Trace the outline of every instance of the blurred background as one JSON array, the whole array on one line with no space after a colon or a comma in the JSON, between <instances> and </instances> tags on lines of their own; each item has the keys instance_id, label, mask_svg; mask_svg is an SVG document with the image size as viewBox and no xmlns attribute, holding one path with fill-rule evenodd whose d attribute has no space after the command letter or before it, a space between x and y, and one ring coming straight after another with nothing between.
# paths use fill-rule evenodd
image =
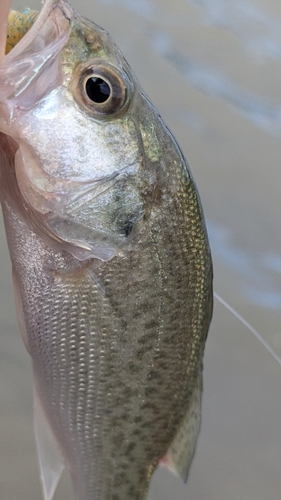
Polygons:
<instances>
[{"instance_id":1,"label":"blurred background","mask_svg":"<svg viewBox=\"0 0 281 500\"><path fill-rule=\"evenodd\" d=\"M281 3L276 0L74 0L72 4L82 14L108 30L136 73L140 82L177 138L189 162L198 186L205 211L215 268L215 290L256 328L281 357L281 220L280 207L281 161ZM162 467L156 471L149 492L148 500L275 500L280 497L281 475L281 368L249 331L219 303L215 302L214 317L207 344L204 366L203 422L195 459L186 485ZM12 292L11 268L5 240L4 229L1 225L0 311L0 495L3 500L41 500L41 495L32 420L32 378L30 361L19 334ZM65 474L54 500L73 500L68 479ZM30 0L27 6L21 0L13 2L13 8L40 8L39 1Z\"/></svg>"}]
</instances>

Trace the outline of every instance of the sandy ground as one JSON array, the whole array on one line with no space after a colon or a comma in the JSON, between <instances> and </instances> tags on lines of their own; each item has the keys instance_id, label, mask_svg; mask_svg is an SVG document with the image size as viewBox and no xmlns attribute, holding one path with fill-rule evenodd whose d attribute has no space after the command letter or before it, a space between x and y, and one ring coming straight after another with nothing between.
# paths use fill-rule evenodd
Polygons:
<instances>
[{"instance_id":1,"label":"sandy ground","mask_svg":"<svg viewBox=\"0 0 281 500\"><path fill-rule=\"evenodd\" d=\"M250 321L281 356L280 312L281 308L280 191L281 81L281 37L280 33L281 9L274 1L172 0L76 0L72 3L79 11L108 30L122 50L143 86L178 139L189 161L200 191L208 224L215 265L215 290ZM281 474L281 368L250 333L217 302L206 351L204 375L203 423L195 459L187 486L163 468L156 471L149 493L149 500L273 500L280 498ZM32 381L30 361L19 335L12 293L10 262L6 246L4 230L1 225L0 352L0 498L4 500L40 500L41 496L32 422ZM67 476L59 486L55 500L73 500ZM39 8L39 1L29 1L29 7ZM23 5L20 0L12 4L15 8Z\"/></svg>"}]
</instances>

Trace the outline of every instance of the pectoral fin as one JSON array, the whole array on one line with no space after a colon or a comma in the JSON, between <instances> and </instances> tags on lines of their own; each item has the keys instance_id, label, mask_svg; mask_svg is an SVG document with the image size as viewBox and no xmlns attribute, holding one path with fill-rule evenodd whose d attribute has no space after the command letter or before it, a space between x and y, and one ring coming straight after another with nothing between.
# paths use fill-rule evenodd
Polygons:
<instances>
[{"instance_id":1,"label":"pectoral fin","mask_svg":"<svg viewBox=\"0 0 281 500\"><path fill-rule=\"evenodd\" d=\"M182 478L185 483L188 476L189 470L195 451L198 434L200 429L201 417L201 405L202 383L201 373L198 380L198 384L194 390L188 411L184 418L180 427L170 447L165 456L161 459L160 464L167 466L170 470Z\"/></svg>"},{"instance_id":2,"label":"pectoral fin","mask_svg":"<svg viewBox=\"0 0 281 500\"><path fill-rule=\"evenodd\" d=\"M64 460L59 450L52 432L42 409L36 390L34 388L34 422L36 439L40 470L41 481L44 500L52 500L58 484L65 466Z\"/></svg>"}]
</instances>

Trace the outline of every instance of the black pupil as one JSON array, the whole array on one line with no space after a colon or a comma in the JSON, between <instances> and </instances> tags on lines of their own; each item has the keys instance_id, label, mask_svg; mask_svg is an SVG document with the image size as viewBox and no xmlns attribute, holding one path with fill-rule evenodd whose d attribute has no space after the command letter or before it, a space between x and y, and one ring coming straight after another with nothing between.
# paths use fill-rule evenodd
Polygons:
<instances>
[{"instance_id":1,"label":"black pupil","mask_svg":"<svg viewBox=\"0 0 281 500\"><path fill-rule=\"evenodd\" d=\"M109 97L111 92L110 87L107 82L102 79L98 77L92 77L87 80L86 85L86 91L88 96L93 102L98 103L103 103L107 101Z\"/></svg>"}]
</instances>

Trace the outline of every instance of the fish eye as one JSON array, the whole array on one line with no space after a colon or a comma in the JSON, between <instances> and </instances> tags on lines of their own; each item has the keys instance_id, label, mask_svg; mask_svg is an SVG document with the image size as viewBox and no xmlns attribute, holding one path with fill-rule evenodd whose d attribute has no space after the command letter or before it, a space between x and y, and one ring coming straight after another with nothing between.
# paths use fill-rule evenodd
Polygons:
<instances>
[{"instance_id":1,"label":"fish eye","mask_svg":"<svg viewBox=\"0 0 281 500\"><path fill-rule=\"evenodd\" d=\"M103 103L107 101L110 97L111 91L111 89L108 83L104 80L98 77L94 76L89 78L86 82L85 87L87 95L92 102L97 103Z\"/></svg>"},{"instance_id":2,"label":"fish eye","mask_svg":"<svg viewBox=\"0 0 281 500\"><path fill-rule=\"evenodd\" d=\"M83 105L85 107L95 115L101 118L116 114L123 109L128 102L129 92L129 81L127 81L126 75L121 74L116 68L108 64L102 63L96 63L95 65L84 67L81 72L78 84L78 93L76 92L76 96Z\"/></svg>"}]
</instances>

